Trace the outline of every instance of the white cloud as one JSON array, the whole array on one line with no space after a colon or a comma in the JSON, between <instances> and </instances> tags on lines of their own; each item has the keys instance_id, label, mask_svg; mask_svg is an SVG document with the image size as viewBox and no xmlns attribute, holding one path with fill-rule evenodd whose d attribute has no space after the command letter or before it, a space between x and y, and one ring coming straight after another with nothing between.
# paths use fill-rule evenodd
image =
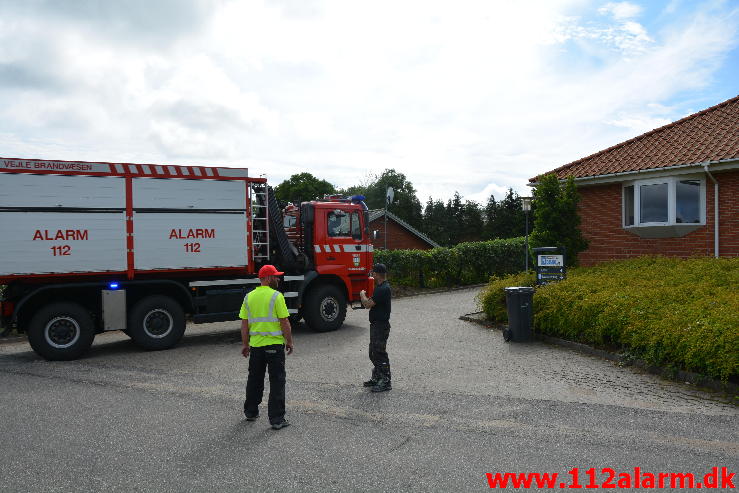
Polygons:
<instances>
[{"instance_id":1,"label":"white cloud","mask_svg":"<svg viewBox=\"0 0 739 493\"><path fill-rule=\"evenodd\" d=\"M690 11L675 3L674 23L650 31L639 6L626 2L610 3L600 9L585 0L513 2L468 1L456 6L442 0L362 3L333 0L298 1L234 0L186 3L174 26L165 26L168 9L182 2L168 2L137 31L136 11L115 25L117 14L93 15L83 10L66 11L64 4L31 2L22 8L0 2L0 153L17 157L246 166L256 175L266 174L273 184L305 170L342 187L358 184L369 174L393 167L413 181L422 203L430 196L446 200L457 190L466 197L483 203L491 192L501 198L509 186L526 195L528 178L636 135L651 126L683 116L684 107L671 101L677 94L700 94L721 71L725 56L737 46L737 12L728 8Z\"/></svg>"},{"instance_id":2,"label":"white cloud","mask_svg":"<svg viewBox=\"0 0 739 493\"><path fill-rule=\"evenodd\" d=\"M507 187L499 185L495 183L488 183L479 192L465 195L465 199L474 201L484 206L487 202L488 199L492 194L497 202L504 198L507 193L508 189ZM524 190L521 195L527 195Z\"/></svg>"},{"instance_id":3,"label":"white cloud","mask_svg":"<svg viewBox=\"0 0 739 493\"><path fill-rule=\"evenodd\" d=\"M650 49L655 41L649 34L646 28L638 22L630 20L620 20L614 23L599 24L595 23L583 24L579 18L569 18L559 28L558 36L561 41L574 40L580 42L583 49L591 53L597 54L605 48L620 52L626 60L642 54Z\"/></svg>"},{"instance_id":4,"label":"white cloud","mask_svg":"<svg viewBox=\"0 0 739 493\"><path fill-rule=\"evenodd\" d=\"M636 114L634 115L626 115L620 116L616 119L607 121L605 123L613 126L625 128L635 135L639 135L668 124L672 121L666 118L656 118L649 115L644 115Z\"/></svg>"},{"instance_id":5,"label":"white cloud","mask_svg":"<svg viewBox=\"0 0 739 493\"><path fill-rule=\"evenodd\" d=\"M637 16L642 13L642 8L639 6L630 2L624 1L626 2L610 2L597 10L601 15L610 14L615 20L623 20L632 18Z\"/></svg>"}]
</instances>

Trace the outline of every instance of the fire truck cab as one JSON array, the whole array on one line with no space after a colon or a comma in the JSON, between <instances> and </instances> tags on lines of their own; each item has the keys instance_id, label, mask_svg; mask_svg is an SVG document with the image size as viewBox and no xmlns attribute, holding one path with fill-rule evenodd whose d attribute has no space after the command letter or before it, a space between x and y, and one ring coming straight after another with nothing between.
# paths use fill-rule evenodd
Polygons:
<instances>
[{"instance_id":1,"label":"fire truck cab","mask_svg":"<svg viewBox=\"0 0 739 493\"><path fill-rule=\"evenodd\" d=\"M283 210L285 233L293 245L298 245L298 254L309 268L306 276L305 289L317 282L318 289L313 289L306 295L301 293L300 299L314 297L315 300L302 303L300 313L308 325L316 330L332 330L343 323L347 302L359 301L359 292L364 289L371 294L373 286L367 276L373 262L373 248L369 233L369 213L361 195L349 198L333 196L320 200L303 202L299 208L291 204Z\"/></svg>"}]
</instances>

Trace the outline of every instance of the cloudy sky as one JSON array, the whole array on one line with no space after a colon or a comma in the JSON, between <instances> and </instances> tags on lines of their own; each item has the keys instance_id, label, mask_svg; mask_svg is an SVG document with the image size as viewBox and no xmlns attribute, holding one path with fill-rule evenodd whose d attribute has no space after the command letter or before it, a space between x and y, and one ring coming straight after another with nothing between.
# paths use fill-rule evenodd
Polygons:
<instances>
[{"instance_id":1,"label":"cloudy sky","mask_svg":"<svg viewBox=\"0 0 739 493\"><path fill-rule=\"evenodd\" d=\"M0 0L0 156L5 157L248 167L253 175L265 174L274 185L295 173L307 171L340 187L352 186L389 167L406 174L415 186L423 203L429 197L447 199L456 189L465 197L483 202L491 192L499 197L508 186L526 194L528 178L632 137L739 94L739 2L674 0L613 2L589 0L373 0Z\"/></svg>"}]
</instances>

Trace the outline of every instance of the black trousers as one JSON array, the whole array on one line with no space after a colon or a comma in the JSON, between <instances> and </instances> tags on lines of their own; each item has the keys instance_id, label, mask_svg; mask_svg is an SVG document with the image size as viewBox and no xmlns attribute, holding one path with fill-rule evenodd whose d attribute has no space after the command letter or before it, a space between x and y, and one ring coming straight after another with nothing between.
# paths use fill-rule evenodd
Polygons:
<instances>
[{"instance_id":1,"label":"black trousers","mask_svg":"<svg viewBox=\"0 0 739 493\"><path fill-rule=\"evenodd\" d=\"M369 358L374 366L372 373L372 379L375 380L385 379L389 382L391 379L390 365L389 358L386 347L390 331L390 326L389 322L370 322L370 331Z\"/></svg>"},{"instance_id":2,"label":"black trousers","mask_svg":"<svg viewBox=\"0 0 739 493\"><path fill-rule=\"evenodd\" d=\"M248 415L258 415L258 405L262 402L264 387L265 370L269 370L270 391L268 403L268 415L270 423L280 422L285 416L285 385L286 381L285 360L285 350L283 345L271 345L260 347L252 347L250 353L247 384L246 385L246 399L244 405L244 412Z\"/></svg>"}]
</instances>

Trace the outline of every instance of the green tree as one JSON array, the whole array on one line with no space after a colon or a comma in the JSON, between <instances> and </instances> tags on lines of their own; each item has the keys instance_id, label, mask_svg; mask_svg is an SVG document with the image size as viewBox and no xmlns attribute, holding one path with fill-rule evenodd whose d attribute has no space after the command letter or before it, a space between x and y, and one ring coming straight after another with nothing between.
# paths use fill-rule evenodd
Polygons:
<instances>
[{"instance_id":1,"label":"green tree","mask_svg":"<svg viewBox=\"0 0 739 493\"><path fill-rule=\"evenodd\" d=\"M414 227L421 229L422 217L422 208L421 203L416 194L416 191L412 184L403 173L400 173L393 169L386 169L370 183L365 188L366 203L370 209L380 209L385 207L387 187L391 186L394 190L394 202L389 206L389 210L399 217L407 222Z\"/></svg>"},{"instance_id":2,"label":"green tree","mask_svg":"<svg viewBox=\"0 0 739 493\"><path fill-rule=\"evenodd\" d=\"M579 197L573 177L571 176L562 184L554 174L543 175L534 191L534 227L530 239L530 247L555 246L566 248L566 262L568 266L577 265L577 255L588 247L588 241L583 237L579 228L580 218L577 212Z\"/></svg>"},{"instance_id":3,"label":"green tree","mask_svg":"<svg viewBox=\"0 0 739 493\"><path fill-rule=\"evenodd\" d=\"M337 193L335 187L330 183L325 180L319 179L307 172L292 175L292 176L278 185L275 189L275 195L277 199L286 202L292 202L298 204L303 201L321 198L325 195Z\"/></svg>"},{"instance_id":4,"label":"green tree","mask_svg":"<svg viewBox=\"0 0 739 493\"><path fill-rule=\"evenodd\" d=\"M483 231L483 223L482 212L479 205L474 201L466 200L462 206L460 213L460 222L461 228L459 238L456 243L465 242L473 242L481 240Z\"/></svg>"},{"instance_id":5,"label":"green tree","mask_svg":"<svg viewBox=\"0 0 739 493\"><path fill-rule=\"evenodd\" d=\"M510 238L524 236L525 232L525 213L523 212L520 197L512 188L509 188L507 193L503 200L499 203L499 208L496 226L500 232L498 238Z\"/></svg>"},{"instance_id":6,"label":"green tree","mask_svg":"<svg viewBox=\"0 0 739 493\"><path fill-rule=\"evenodd\" d=\"M504 198L497 202L492 194L489 198L485 208L485 216L484 239L498 239L519 237L525 235L525 214L522 209L521 198L512 188L509 188Z\"/></svg>"},{"instance_id":7,"label":"green tree","mask_svg":"<svg viewBox=\"0 0 739 493\"><path fill-rule=\"evenodd\" d=\"M452 246L459 243L462 230L461 224L462 218L462 209L463 205L459 192L455 191L453 197L447 201L446 207L447 227L447 234L449 239L446 246Z\"/></svg>"},{"instance_id":8,"label":"green tree","mask_svg":"<svg viewBox=\"0 0 739 493\"><path fill-rule=\"evenodd\" d=\"M444 204L441 200L433 200L430 196L424 210L422 225L422 231L439 244L444 245L448 245L450 241L448 230L448 222L447 211Z\"/></svg>"},{"instance_id":9,"label":"green tree","mask_svg":"<svg viewBox=\"0 0 739 493\"><path fill-rule=\"evenodd\" d=\"M491 240L497 238L494 228L497 216L498 206L494 196L491 194L488 199L483 212L483 219L484 223L482 236L484 240Z\"/></svg>"}]
</instances>

